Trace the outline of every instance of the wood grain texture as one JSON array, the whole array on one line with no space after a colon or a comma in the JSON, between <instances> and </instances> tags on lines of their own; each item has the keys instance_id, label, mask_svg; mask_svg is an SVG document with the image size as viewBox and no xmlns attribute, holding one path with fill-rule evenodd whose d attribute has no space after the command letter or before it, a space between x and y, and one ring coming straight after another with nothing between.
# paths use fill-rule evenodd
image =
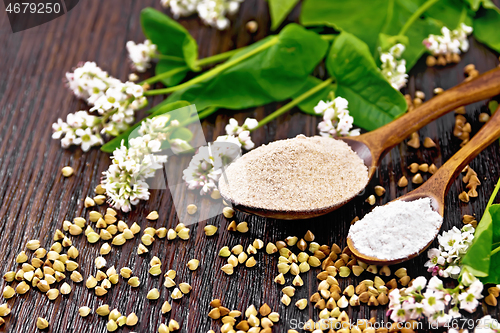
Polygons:
<instances>
[{"instance_id":1,"label":"wood grain texture","mask_svg":"<svg viewBox=\"0 0 500 333\"><path fill-rule=\"evenodd\" d=\"M81 200L92 193L109 163L109 156L96 149L86 153L76 148L64 150L51 137L51 124L68 113L87 108L84 102L74 98L64 85L64 74L82 61L95 61L112 75L124 80L130 71L124 44L129 40L143 41L139 20L139 10L147 6L159 7L159 1L108 0L100 1L83 1L68 14L46 24L20 33L12 34L6 15L0 15L0 54L2 73L0 88L0 258L2 273L16 268L15 258L29 239L40 239L43 247L50 247L54 231L61 227L63 220L88 215ZM233 276L227 276L219 269L225 261L216 255L223 245L231 246L241 243L245 247L257 238L267 241L277 241L291 235L302 236L309 228L316 234L318 243L344 245L350 221L356 216L362 216L372 209L364 201L377 183L384 186L388 192L376 204L383 204L413 189L413 183L403 190L395 184L402 175L409 177L408 165L413 162L441 165L459 149L460 142L452 135L454 115L448 114L419 131L421 138L429 136L440 146L436 149L413 149L401 143L385 157L376 175L364 193L349 204L328 215L308 221L275 221L237 213L236 219L249 221L250 233L243 235L230 233L225 230L229 222L220 215L208 222L221 227L216 237L208 238L203 233L204 222L191 226L191 238L188 242L159 240L154 242L148 255L138 256L135 251L140 240L136 238L107 255L108 265L129 266L143 283L134 290L122 280L106 296L98 298L82 284L69 283L73 288L71 294L51 302L37 290L7 301L12 310L0 332L36 332L36 317L45 317L50 323L49 332L106 332L106 321L95 314L83 319L78 314L78 307L85 305L95 309L104 303L126 314L135 311L139 317L139 324L133 328L122 327L123 332L156 332L159 324L173 318L181 324L181 332L205 332L210 329L219 330L220 324L207 317L210 300L219 297L227 308L243 310L252 303L258 306L266 302L281 315L280 323L274 326L274 332L287 332L293 319L304 322L311 317L317 320L317 311L309 306L302 312L292 305L287 308L280 303L281 289L274 282L277 259L259 252L256 267L249 269L238 267ZM262 0L246 0L229 30L221 32L203 26L197 18L182 19L181 23L190 31L199 43L201 58L246 45L267 35L270 24L266 1ZM492 144L471 163L484 183L478 188L479 197L467 205L458 201L458 194L465 187L460 178L454 183L447 197L444 230L461 225L462 214L482 215L487 201L500 174L500 152L498 144ZM481 73L498 65L497 55L471 39L471 48L460 64L443 68L426 68L422 58L412 72L407 91L423 90L430 97L435 87L449 88L464 80L463 66L474 62ZM119 216L129 223L136 221L143 227L175 227L177 219L168 190L153 190L150 201L140 204L131 214ZM318 119L294 110L253 133L254 140L257 145L302 134L315 135ZM163 287L163 277L152 278L148 273L149 261L154 254L162 260L164 269L178 270L177 282L185 281L194 286L191 294L178 301L170 301L170 291ZM96 272L93 262L103 241L90 246L83 237L71 237L81 254L77 260L85 279ZM220 112L203 122L206 138L211 141L224 132L224 126L234 112ZM352 319L376 317L380 320L385 319L385 308L362 307L347 310ZM297 290L293 302L312 294L317 286L316 274L319 270L315 269L303 277L305 285ZM280 103L236 113L235 117L240 121L249 116L261 119L276 109ZM467 107L467 118L472 124L474 134L479 129L478 114L487 110L484 101ZM412 277L426 273L424 267L425 255L404 264ZM254 18L259 24L259 31L251 36L244 28L246 22ZM145 297L148 290L157 286L162 293L159 301L150 301ZM198 258L202 262L198 271L190 272L185 265L190 258ZM69 164L76 170L73 177L64 180L59 169ZM479 310L469 318L479 318L486 309L494 317L499 318L499 310L487 307ZM167 297L172 304L172 311L164 317L159 310ZM341 288L371 276L367 273L355 279L340 279ZM152 210L159 210L160 220L149 223L144 217ZM158 103L162 97L154 97L152 104ZM296 8L290 17L298 17Z\"/></svg>"}]
</instances>

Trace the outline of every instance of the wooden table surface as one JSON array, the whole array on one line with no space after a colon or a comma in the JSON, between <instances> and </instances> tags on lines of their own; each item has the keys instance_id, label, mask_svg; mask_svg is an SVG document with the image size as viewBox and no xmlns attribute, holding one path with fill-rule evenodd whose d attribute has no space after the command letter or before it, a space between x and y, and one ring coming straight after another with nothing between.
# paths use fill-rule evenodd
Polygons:
<instances>
[{"instance_id":1,"label":"wooden table surface","mask_svg":"<svg viewBox=\"0 0 500 333\"><path fill-rule=\"evenodd\" d=\"M125 80L130 71L125 44L128 40L143 41L138 12L148 5L159 9L159 0L119 0L83 1L68 14L41 26L13 35L5 14L0 15L0 53L2 78L0 88L0 258L2 273L17 269L15 258L29 239L39 239L43 247L50 248L54 231L62 226L62 221L87 214L82 201L100 181L101 173L110 164L109 155L94 149L85 154L78 148L64 150L51 136L51 124L68 113L87 108L84 102L75 98L64 85L64 74L82 61L94 61L113 76ZM39 291L31 290L25 295L15 297L7 302L13 310L0 330L7 332L36 332L36 317L45 317L50 323L49 332L106 332L106 320L94 314L86 318L78 316L78 308L85 305L94 308L105 303L127 314L133 311L139 316L139 323L135 328L122 327L119 332L156 332L160 323L175 319L181 324L181 332L205 332L210 329L219 330L221 324L207 317L210 300L219 297L227 308L243 310L252 303L259 307L265 302L281 315L281 320L274 328L273 332L287 332L293 319L304 322L310 318L318 319L318 311L310 306L301 312L292 304L300 298L307 297L316 291L318 268L302 276L306 284L298 290L289 308L280 303L281 288L272 281L277 274L277 259L260 251L257 257L258 264L252 270L238 267L231 277L219 270L226 260L216 255L223 245L249 244L256 238L273 242L294 235L301 237L309 228L316 235L318 243L344 245L350 221L369 212L371 207L364 201L377 183L384 186L388 192L376 202L381 205L414 188L412 184L401 190L395 184L402 175L409 177L408 165L413 162L441 165L459 149L460 142L453 136L454 114L448 114L420 131L421 138L428 136L440 145L438 149L413 149L402 143L385 157L378 173L363 195L341 209L328 215L308 221L293 222L270 220L238 213L237 221L247 220L251 231L245 235L230 233L225 229L229 222L220 215L209 222L220 227L216 237L208 238L203 233L204 222L191 226L191 240L169 242L165 239L154 242L148 255L139 257L136 253L139 237L112 251L106 258L109 265L131 267L142 282L141 287L133 289L122 279L106 296L98 298L82 284L76 284L67 279L73 289L71 293L52 302ZM181 21L197 40L203 57L246 45L267 35L270 22L266 0L246 0L229 30L222 32L203 26L195 16ZM470 164L480 177L479 197L466 204L458 202L458 195L465 187L459 178L452 187L448 195L443 231L461 225L462 214L474 214L481 218L488 199L500 174L500 152L498 144L493 144ZM407 91L423 90L430 97L435 87L449 88L464 80L463 66L473 62L481 73L498 65L497 55L471 39L471 48L460 64L439 69L426 68L424 59L412 70ZM143 227L174 227L177 223L168 190L153 190L150 201L141 203L129 215L119 214L128 224L136 220ZM256 145L301 134L315 135L318 119L294 110L252 134ZM192 292L178 301L171 301L162 276L154 278L148 274L149 261L154 254L162 260L163 269L178 270L177 282L186 281L193 286ZM94 260L103 241L90 246L83 236L70 237L81 253L77 261L85 279L95 273ZM233 113L221 111L203 122L207 142L224 133L224 126ZM352 319L376 317L384 321L386 308L362 306L347 310ZM481 126L477 119L480 112L487 112L485 101L467 107L467 117L475 133ZM260 119L280 106L276 104L239 112L235 116L240 121L249 116ZM427 258L423 255L404 264L413 278L421 274L429 276L423 265ZM157 286L162 293L158 302L145 299L147 291ZM254 18L259 24L259 31L251 36L245 29L245 23ZM471 318L480 318L486 310L498 319L498 308L480 307ZM190 272L186 267L186 261L196 257L202 262L198 271ZM75 169L75 175L67 180L61 176L60 169L69 164ZM368 272L355 279L339 279L342 287L370 277ZM160 309L164 299L169 299L173 308L167 315L162 315ZM145 221L146 214L156 208L161 218L154 222ZM156 97L151 103L158 103L163 97ZM296 8L292 17L299 16Z\"/></svg>"}]
</instances>

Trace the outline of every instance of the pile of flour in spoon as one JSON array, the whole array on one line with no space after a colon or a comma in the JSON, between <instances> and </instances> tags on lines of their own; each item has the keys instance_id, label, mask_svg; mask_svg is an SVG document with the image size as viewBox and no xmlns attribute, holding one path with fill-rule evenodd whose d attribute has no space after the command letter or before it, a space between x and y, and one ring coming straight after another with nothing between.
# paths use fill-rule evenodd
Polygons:
<instances>
[{"instance_id":1,"label":"pile of flour in spoon","mask_svg":"<svg viewBox=\"0 0 500 333\"><path fill-rule=\"evenodd\" d=\"M247 153L228 166L219 181L219 190L223 197L232 199L234 203L249 207L283 211L305 211L328 207L343 203L355 196L365 187L368 181L368 170L361 159L345 142L326 137L308 137L300 135L295 138L277 141L259 147Z\"/></svg>"},{"instance_id":2,"label":"pile of flour in spoon","mask_svg":"<svg viewBox=\"0 0 500 333\"><path fill-rule=\"evenodd\" d=\"M380 259L393 260L405 258L420 251L431 241L436 237L443 220L442 216L432 210L430 198L423 198L412 201L395 201L375 208L363 218L350 227L349 236L353 242L355 248L362 254Z\"/></svg>"}]
</instances>

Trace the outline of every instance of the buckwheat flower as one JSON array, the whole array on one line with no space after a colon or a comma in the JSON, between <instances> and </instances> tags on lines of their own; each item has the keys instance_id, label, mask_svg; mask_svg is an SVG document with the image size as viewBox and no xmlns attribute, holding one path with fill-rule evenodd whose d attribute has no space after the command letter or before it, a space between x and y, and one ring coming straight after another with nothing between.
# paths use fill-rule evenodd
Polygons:
<instances>
[{"instance_id":1,"label":"buckwheat flower","mask_svg":"<svg viewBox=\"0 0 500 333\"><path fill-rule=\"evenodd\" d=\"M61 140L61 146L64 148L68 148L72 145L81 145L83 151L88 151L92 146L103 145L103 140L99 133L100 118L89 114L85 111L77 111L79 112L67 114L66 123L59 118L57 123L52 124L53 131L52 138Z\"/></svg>"},{"instance_id":2,"label":"buckwheat flower","mask_svg":"<svg viewBox=\"0 0 500 333\"><path fill-rule=\"evenodd\" d=\"M239 126L238 122L235 118L230 118L228 125L226 125L225 129L227 134L230 135L237 135L244 131L248 131L252 130L258 126L258 122L256 119L250 118L246 118L242 126Z\"/></svg>"},{"instance_id":3,"label":"buckwheat flower","mask_svg":"<svg viewBox=\"0 0 500 333\"><path fill-rule=\"evenodd\" d=\"M176 19L182 16L188 16L197 12L199 16L205 24L215 27L221 30L226 29L230 23L226 16L236 13L239 9L240 3L244 0L161 0L161 5L166 8L170 8L173 15Z\"/></svg>"},{"instance_id":4,"label":"buckwheat flower","mask_svg":"<svg viewBox=\"0 0 500 333\"><path fill-rule=\"evenodd\" d=\"M165 9L170 7L173 17L177 19L182 16L188 16L195 13L197 5L201 0L161 0L161 4Z\"/></svg>"},{"instance_id":5,"label":"buckwheat flower","mask_svg":"<svg viewBox=\"0 0 500 333\"><path fill-rule=\"evenodd\" d=\"M341 97L337 97L332 101L319 101L317 106L313 110L318 114L323 115L323 121L318 124L318 129L322 136L336 137L340 135L343 136L356 136L360 134L360 130L358 129L351 130L354 121L353 117L349 115L348 106L348 101Z\"/></svg>"},{"instance_id":6,"label":"buckwheat flower","mask_svg":"<svg viewBox=\"0 0 500 333\"><path fill-rule=\"evenodd\" d=\"M401 307L400 307L393 310L390 315L390 319L395 322L405 322L407 319L407 313L405 309Z\"/></svg>"},{"instance_id":7,"label":"buckwheat flower","mask_svg":"<svg viewBox=\"0 0 500 333\"><path fill-rule=\"evenodd\" d=\"M386 79L397 91L406 85L408 75L406 73L406 61L400 58L405 49L405 45L399 43L390 48L388 52L381 52L380 56L381 66L380 70L382 74Z\"/></svg>"},{"instance_id":8,"label":"buckwheat flower","mask_svg":"<svg viewBox=\"0 0 500 333\"><path fill-rule=\"evenodd\" d=\"M143 88L140 86L131 82L120 83L120 82L111 87L106 90L105 94L101 95L95 102L94 106L89 110L95 111L107 118L108 122L103 126L102 133L106 133L115 136L128 129L130 125L134 122L136 110L144 106L147 102L147 101L143 94Z\"/></svg>"},{"instance_id":9,"label":"buckwheat flower","mask_svg":"<svg viewBox=\"0 0 500 333\"><path fill-rule=\"evenodd\" d=\"M389 300L389 307L397 305L399 305L401 302L402 297L401 296L400 291L397 287L390 292L388 296Z\"/></svg>"},{"instance_id":10,"label":"buckwheat flower","mask_svg":"<svg viewBox=\"0 0 500 333\"><path fill-rule=\"evenodd\" d=\"M222 173L222 169L215 169L213 165L212 158L209 147L204 146L199 148L197 153L193 156L187 169L183 170L183 178L189 190L200 189L200 195L210 194L213 190L217 189L217 184L216 184Z\"/></svg>"},{"instance_id":11,"label":"buckwheat flower","mask_svg":"<svg viewBox=\"0 0 500 333\"><path fill-rule=\"evenodd\" d=\"M438 277L434 276L429 281L427 287L428 290L435 291L441 291L444 289L442 279L441 281Z\"/></svg>"},{"instance_id":12,"label":"buckwheat flower","mask_svg":"<svg viewBox=\"0 0 500 333\"><path fill-rule=\"evenodd\" d=\"M459 295L460 305L460 309L464 310L470 313L473 313L477 307L479 303L477 299L475 298L474 294L468 292L464 292Z\"/></svg>"},{"instance_id":13,"label":"buckwheat flower","mask_svg":"<svg viewBox=\"0 0 500 333\"><path fill-rule=\"evenodd\" d=\"M237 119L231 118L225 128L227 135L237 137L242 147L247 150L253 149L255 145L252 141L250 135L250 131L258 126L258 121L252 118L247 118L242 126L239 126Z\"/></svg>"},{"instance_id":14,"label":"buckwheat flower","mask_svg":"<svg viewBox=\"0 0 500 333\"><path fill-rule=\"evenodd\" d=\"M193 148L187 141L177 138L176 139L170 140L170 148L174 154L178 155L192 150Z\"/></svg>"},{"instance_id":15,"label":"buckwheat flower","mask_svg":"<svg viewBox=\"0 0 500 333\"><path fill-rule=\"evenodd\" d=\"M438 311L440 312L433 313L435 314L429 317L428 316L428 320L431 325L436 325L440 327L441 327L449 323L452 318L448 314L443 311Z\"/></svg>"},{"instance_id":16,"label":"buckwheat flower","mask_svg":"<svg viewBox=\"0 0 500 333\"><path fill-rule=\"evenodd\" d=\"M258 126L258 121L256 119L250 118L246 118L242 126L244 130L252 130Z\"/></svg>"},{"instance_id":17,"label":"buckwheat flower","mask_svg":"<svg viewBox=\"0 0 500 333\"><path fill-rule=\"evenodd\" d=\"M322 100L320 100L316 106L314 108L315 113L323 115L325 113L327 109L333 108L334 104L334 101L328 101L326 102Z\"/></svg>"},{"instance_id":18,"label":"buckwheat flower","mask_svg":"<svg viewBox=\"0 0 500 333\"><path fill-rule=\"evenodd\" d=\"M461 281L464 286L470 286L477 278L471 273L466 269L463 269L463 271L461 277Z\"/></svg>"},{"instance_id":19,"label":"buckwheat flower","mask_svg":"<svg viewBox=\"0 0 500 333\"><path fill-rule=\"evenodd\" d=\"M427 283L427 279L425 277L421 276L419 277L418 277L413 281L411 286L406 289L406 292L410 293L411 292L418 292L424 289Z\"/></svg>"},{"instance_id":20,"label":"buckwheat flower","mask_svg":"<svg viewBox=\"0 0 500 333\"><path fill-rule=\"evenodd\" d=\"M467 37L469 35L472 33L473 29L463 23L456 29L451 31L446 27L442 27L441 31L441 35L436 35L430 34L423 42L424 46L434 55L459 54L462 52L466 52L469 48L469 43Z\"/></svg>"},{"instance_id":21,"label":"buckwheat flower","mask_svg":"<svg viewBox=\"0 0 500 333\"><path fill-rule=\"evenodd\" d=\"M147 39L142 43L137 44L133 41L129 41L126 43L126 47L129 54L129 57L132 63L132 67L139 72L144 72L150 67L150 63L152 59L157 57L157 46L150 41Z\"/></svg>"},{"instance_id":22,"label":"buckwheat flower","mask_svg":"<svg viewBox=\"0 0 500 333\"><path fill-rule=\"evenodd\" d=\"M69 125L63 121L62 120L60 117L57 122L58 123L53 123L52 128L54 132L52 135L52 138L55 139L59 139L68 131L69 127Z\"/></svg>"},{"instance_id":23,"label":"buckwheat flower","mask_svg":"<svg viewBox=\"0 0 500 333\"><path fill-rule=\"evenodd\" d=\"M238 134L238 140L240 141L241 145L245 150L249 150L255 147L255 145L252 141L250 136L250 132L248 131L244 131Z\"/></svg>"},{"instance_id":24,"label":"buckwheat flower","mask_svg":"<svg viewBox=\"0 0 500 333\"><path fill-rule=\"evenodd\" d=\"M217 183L222 173L224 166L233 161L241 154L241 144L239 139L231 135L220 136L211 144L199 148L197 153L192 158L188 167L183 172L183 178L189 190L200 190L200 195L210 194L217 189Z\"/></svg>"},{"instance_id":25,"label":"buckwheat flower","mask_svg":"<svg viewBox=\"0 0 500 333\"><path fill-rule=\"evenodd\" d=\"M423 307L423 312L425 316L430 317L437 312L445 310L444 295L441 291L436 291L428 290L423 294L424 298L422 301Z\"/></svg>"},{"instance_id":26,"label":"buckwheat flower","mask_svg":"<svg viewBox=\"0 0 500 333\"><path fill-rule=\"evenodd\" d=\"M168 137L164 134L168 131L169 127L167 127L169 118L166 116L159 116L152 119L146 119L141 125L138 131L140 136L129 139L128 147L122 142L121 146L114 151L111 157L112 163L108 170L103 173L102 185L106 190L111 205L116 208L126 212L130 211L133 205L137 205L140 200L148 200L150 194L147 179L154 177L156 170L160 170L167 161L167 156L160 154L162 151L162 142Z\"/></svg>"},{"instance_id":27,"label":"buckwheat flower","mask_svg":"<svg viewBox=\"0 0 500 333\"><path fill-rule=\"evenodd\" d=\"M197 11L199 16L205 24L215 27L220 30L224 30L228 27L230 23L226 16L229 14L233 14L237 12L241 1L215 0L205 0L203 1L199 1L197 7Z\"/></svg>"},{"instance_id":28,"label":"buckwheat flower","mask_svg":"<svg viewBox=\"0 0 500 333\"><path fill-rule=\"evenodd\" d=\"M210 145L210 152L211 150L213 164L215 168L221 168L228 164L232 162L237 158L241 156L241 143L240 139L234 136L230 135L226 135L224 136L218 136L212 145Z\"/></svg>"},{"instance_id":29,"label":"buckwheat flower","mask_svg":"<svg viewBox=\"0 0 500 333\"><path fill-rule=\"evenodd\" d=\"M101 135L106 134L116 136L128 129L135 119L135 112L147 104L142 86L129 82L124 83L117 79L110 76L93 62L86 62L81 64L71 73L66 73L69 87L77 97L86 99L88 104L93 106L89 111L80 111L68 114L66 122L59 119L57 123L53 124L53 139L61 139L61 147L66 148L72 145L81 145L83 150L87 151L92 146L102 145L104 141Z\"/></svg>"},{"instance_id":30,"label":"buckwheat flower","mask_svg":"<svg viewBox=\"0 0 500 333\"><path fill-rule=\"evenodd\" d=\"M102 145L103 142L101 137L96 135L92 132L90 128L82 129L80 128L75 131L76 136L77 136L74 140L74 144L79 145L81 145L82 150L85 152L89 150L92 146L98 145Z\"/></svg>"},{"instance_id":31,"label":"buckwheat flower","mask_svg":"<svg viewBox=\"0 0 500 333\"><path fill-rule=\"evenodd\" d=\"M66 78L68 81L68 86L78 98L86 99L89 104L93 105L97 99L104 95L107 89L120 82L119 80L109 76L107 72L98 67L95 62L85 62L76 67L73 72L66 73Z\"/></svg>"}]
</instances>

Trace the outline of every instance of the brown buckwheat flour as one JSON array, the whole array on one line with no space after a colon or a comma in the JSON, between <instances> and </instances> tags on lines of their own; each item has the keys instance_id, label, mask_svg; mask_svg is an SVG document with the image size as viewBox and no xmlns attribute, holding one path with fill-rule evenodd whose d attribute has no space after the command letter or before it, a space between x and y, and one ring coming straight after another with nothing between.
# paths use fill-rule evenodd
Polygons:
<instances>
[{"instance_id":1,"label":"brown buckwheat flour","mask_svg":"<svg viewBox=\"0 0 500 333\"><path fill-rule=\"evenodd\" d=\"M233 199L235 203L249 207L262 208L270 210L301 211L327 207L347 201L361 191L366 185L368 181L368 169L354 151L343 141L319 136L311 137L300 135L292 139L276 141L252 150L228 166L219 182L219 189L222 195Z\"/></svg>"}]
</instances>

